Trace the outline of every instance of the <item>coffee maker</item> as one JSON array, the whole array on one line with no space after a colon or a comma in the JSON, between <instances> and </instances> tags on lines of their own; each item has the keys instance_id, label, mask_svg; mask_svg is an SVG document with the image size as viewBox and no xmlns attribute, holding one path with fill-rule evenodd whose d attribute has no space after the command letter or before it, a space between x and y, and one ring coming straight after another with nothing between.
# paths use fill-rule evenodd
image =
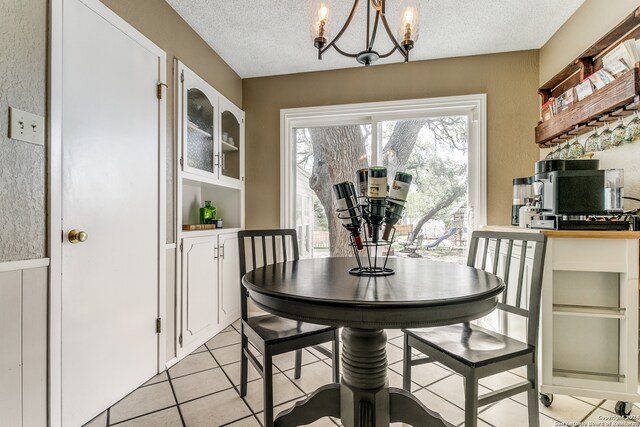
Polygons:
<instances>
[{"instance_id":1,"label":"coffee maker","mask_svg":"<svg viewBox=\"0 0 640 427\"><path fill-rule=\"evenodd\" d=\"M514 226L518 226L520 222L519 213L521 207L533 202L534 195L532 185L533 181L533 177L525 177L521 178L513 178L513 192L512 207L511 224Z\"/></svg>"},{"instance_id":2,"label":"coffee maker","mask_svg":"<svg viewBox=\"0 0 640 427\"><path fill-rule=\"evenodd\" d=\"M540 218L532 221L530 227L542 229L589 230L624 230L629 229L629 222L616 220L606 217L609 212L605 208L605 170L599 170L599 159L582 159L580 160L544 160L536 162L533 188L540 212Z\"/></svg>"}]
</instances>

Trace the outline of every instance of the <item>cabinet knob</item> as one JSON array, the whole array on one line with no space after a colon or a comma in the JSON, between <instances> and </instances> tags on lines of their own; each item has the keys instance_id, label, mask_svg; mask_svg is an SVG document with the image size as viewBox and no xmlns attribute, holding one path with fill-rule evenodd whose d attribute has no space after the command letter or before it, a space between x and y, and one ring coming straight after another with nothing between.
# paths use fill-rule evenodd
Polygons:
<instances>
[{"instance_id":1,"label":"cabinet knob","mask_svg":"<svg viewBox=\"0 0 640 427\"><path fill-rule=\"evenodd\" d=\"M88 238L88 233L76 229L72 229L68 234L68 239L70 243L75 244L85 242Z\"/></svg>"}]
</instances>

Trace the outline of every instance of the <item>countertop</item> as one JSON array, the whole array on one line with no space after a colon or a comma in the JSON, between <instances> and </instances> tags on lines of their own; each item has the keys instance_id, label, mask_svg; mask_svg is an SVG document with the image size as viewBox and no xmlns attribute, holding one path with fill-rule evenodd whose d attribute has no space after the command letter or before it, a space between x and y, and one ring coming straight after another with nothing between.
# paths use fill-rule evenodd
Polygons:
<instances>
[{"instance_id":1,"label":"countertop","mask_svg":"<svg viewBox=\"0 0 640 427\"><path fill-rule=\"evenodd\" d=\"M482 230L491 231L521 232L534 233L540 233L552 238L603 238L610 239L614 238L625 239L640 239L640 231L598 231L576 230L550 230L523 228L507 225L488 225L480 227Z\"/></svg>"}]
</instances>

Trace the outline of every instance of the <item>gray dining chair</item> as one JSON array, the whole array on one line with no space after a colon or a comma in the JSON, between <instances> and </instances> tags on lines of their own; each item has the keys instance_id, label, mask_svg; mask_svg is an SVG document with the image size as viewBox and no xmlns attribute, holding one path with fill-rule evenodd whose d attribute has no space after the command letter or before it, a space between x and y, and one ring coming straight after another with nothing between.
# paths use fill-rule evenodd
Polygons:
<instances>
[{"instance_id":1,"label":"gray dining chair","mask_svg":"<svg viewBox=\"0 0 640 427\"><path fill-rule=\"evenodd\" d=\"M537 364L537 347L541 291L546 245L546 236L536 233L475 231L471 236L467 265L482 269L497 275L505 281L506 287L493 314L476 322L420 329L404 329L403 389L410 390L412 366L431 362L438 362L463 376L465 389L465 427L476 427L478 408L526 391L528 395L528 418L530 427L539 427ZM478 382L482 378L517 368L526 366L526 380L478 397ZM510 334L518 323L526 328L523 341L478 325L489 322L489 318L500 323ZM413 348L426 355L412 359Z\"/></svg>"},{"instance_id":2,"label":"gray dining chair","mask_svg":"<svg viewBox=\"0 0 640 427\"><path fill-rule=\"evenodd\" d=\"M340 379L339 360L339 328L296 321L269 314L249 316L248 309L248 292L241 284L241 361L240 396L244 397L247 392L248 360L253 365L263 378L264 414L264 427L273 427L273 402L272 357L280 354L295 351L295 378L301 378L302 349L312 346L319 352L332 359L333 381L338 383ZM298 260L299 255L296 231L292 229L246 230L238 232L241 278L249 271L279 262ZM263 364L253 352L250 341L263 358ZM320 344L332 342L332 351L330 352Z\"/></svg>"}]
</instances>

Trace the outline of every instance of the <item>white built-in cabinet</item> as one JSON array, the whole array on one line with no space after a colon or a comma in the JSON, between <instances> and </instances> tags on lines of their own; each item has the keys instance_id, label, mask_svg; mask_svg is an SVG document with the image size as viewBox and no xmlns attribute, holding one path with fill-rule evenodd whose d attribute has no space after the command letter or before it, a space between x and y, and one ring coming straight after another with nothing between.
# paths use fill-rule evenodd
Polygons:
<instances>
[{"instance_id":1,"label":"white built-in cabinet","mask_svg":"<svg viewBox=\"0 0 640 427\"><path fill-rule=\"evenodd\" d=\"M179 359L189 354L240 317L240 285L237 231L244 227L244 112L228 100L181 62L176 60L177 91L176 95L177 133L177 180L176 195L177 203L176 218L179 247L177 253L176 284L176 354ZM183 230L183 225L198 224L200 207L204 206L205 201L211 201L217 210L217 218L223 220L223 229L189 231Z\"/></svg>"},{"instance_id":2,"label":"white built-in cabinet","mask_svg":"<svg viewBox=\"0 0 640 427\"><path fill-rule=\"evenodd\" d=\"M182 326L180 346L187 355L238 318L240 314L240 301L238 251L238 241L237 232L221 233L222 234L197 237L186 237L182 239L182 281L183 293L181 309L182 314L181 318Z\"/></svg>"}]
</instances>

